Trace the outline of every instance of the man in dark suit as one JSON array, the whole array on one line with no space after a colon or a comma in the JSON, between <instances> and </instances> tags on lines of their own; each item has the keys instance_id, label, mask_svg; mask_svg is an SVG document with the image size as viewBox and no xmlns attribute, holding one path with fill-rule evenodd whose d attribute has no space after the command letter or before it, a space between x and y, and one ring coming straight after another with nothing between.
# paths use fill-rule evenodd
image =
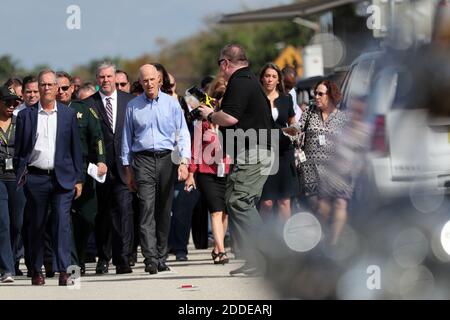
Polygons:
<instances>
[{"instance_id":1,"label":"man in dark suit","mask_svg":"<svg viewBox=\"0 0 450 320\"><path fill-rule=\"evenodd\" d=\"M114 65L109 63L103 63L97 67L97 80L100 90L84 101L87 106L94 109L100 119L106 150L106 162L108 169L105 183L98 185L98 210L95 229L98 254L99 258L96 269L97 274L107 273L112 253L113 263L116 267L116 274L133 272L129 265L129 260L132 253L133 231L132 195L126 184L126 178L121 159L122 136L126 107L128 103L134 96L116 89L115 73L116 69ZM111 246L111 235L112 237L112 249Z\"/></svg>"},{"instance_id":2,"label":"man in dark suit","mask_svg":"<svg viewBox=\"0 0 450 320\"><path fill-rule=\"evenodd\" d=\"M39 102L34 105L19 112L16 124L16 146L14 158L18 185L24 185L25 196L27 200L26 209L29 220L28 236L30 244L30 262L32 270L32 285L44 285L45 281L42 272L45 230L49 216L49 206L51 206L54 251L56 256L56 267L60 274L59 285L73 285L67 272L71 259L70 253L71 245L70 209L73 198L77 198L81 195L82 187L82 160L79 134L75 112L66 106L56 102L56 95L58 90L55 71L45 70L39 73L38 81L40 96Z\"/></svg>"}]
</instances>

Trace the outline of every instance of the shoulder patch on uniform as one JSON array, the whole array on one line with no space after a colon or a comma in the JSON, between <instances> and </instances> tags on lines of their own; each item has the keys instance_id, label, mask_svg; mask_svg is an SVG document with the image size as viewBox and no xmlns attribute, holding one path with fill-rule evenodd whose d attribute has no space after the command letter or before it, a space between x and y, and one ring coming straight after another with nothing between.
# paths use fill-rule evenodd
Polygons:
<instances>
[{"instance_id":1,"label":"shoulder patch on uniform","mask_svg":"<svg viewBox=\"0 0 450 320\"><path fill-rule=\"evenodd\" d=\"M94 108L90 107L89 110L93 116L97 119L99 119L99 118L96 113L93 109Z\"/></svg>"}]
</instances>

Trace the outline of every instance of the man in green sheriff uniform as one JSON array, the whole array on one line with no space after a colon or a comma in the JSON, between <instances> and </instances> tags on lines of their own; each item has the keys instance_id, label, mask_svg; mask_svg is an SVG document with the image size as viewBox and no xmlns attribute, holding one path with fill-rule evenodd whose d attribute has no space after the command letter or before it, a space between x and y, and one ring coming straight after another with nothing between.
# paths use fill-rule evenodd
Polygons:
<instances>
[{"instance_id":1,"label":"man in green sheriff uniform","mask_svg":"<svg viewBox=\"0 0 450 320\"><path fill-rule=\"evenodd\" d=\"M85 177L84 182L82 195L76 200L74 200L72 210L72 232L73 236L72 257L72 263L81 267L81 274L85 273L85 253L89 236L94 229L95 222L95 218L97 211L97 199L95 189L95 182L90 176L86 174L89 161L98 165L98 176L103 176L107 171L103 138L101 127L98 117L94 110L81 102L70 101L74 88L70 75L64 72L58 72L57 77L58 91L57 100L67 105L76 111L79 131L80 135Z\"/></svg>"}]
</instances>

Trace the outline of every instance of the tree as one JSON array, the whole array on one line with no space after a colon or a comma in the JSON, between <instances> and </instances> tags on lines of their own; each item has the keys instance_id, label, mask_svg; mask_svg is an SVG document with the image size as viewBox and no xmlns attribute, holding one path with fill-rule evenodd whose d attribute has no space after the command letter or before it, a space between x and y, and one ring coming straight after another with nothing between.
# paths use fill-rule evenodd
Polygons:
<instances>
[{"instance_id":1,"label":"tree","mask_svg":"<svg viewBox=\"0 0 450 320\"><path fill-rule=\"evenodd\" d=\"M18 62L14 60L13 59L10 55L5 55L0 57L0 79L2 84L6 79L15 75L15 74L18 70Z\"/></svg>"}]
</instances>

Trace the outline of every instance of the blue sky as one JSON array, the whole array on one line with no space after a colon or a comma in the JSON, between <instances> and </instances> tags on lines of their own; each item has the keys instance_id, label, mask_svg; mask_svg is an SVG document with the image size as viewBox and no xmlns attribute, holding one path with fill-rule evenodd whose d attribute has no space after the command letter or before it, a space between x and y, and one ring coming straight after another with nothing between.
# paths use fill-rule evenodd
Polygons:
<instances>
[{"instance_id":1,"label":"blue sky","mask_svg":"<svg viewBox=\"0 0 450 320\"><path fill-rule=\"evenodd\" d=\"M156 40L161 37L172 43L206 28L205 18L222 14L239 12L245 9L258 9L283 4L290 4L291 0L169 0L161 1L129 0L119 1L97 0L43 0L39 1L23 0L10 2L0 10L0 22L1 38L0 55L11 54L23 67L30 68L38 64L48 64L53 68L70 70L75 66L96 58L119 56L129 58L133 58L148 52L157 52L159 48ZM81 11L81 30L69 30L66 26L66 21L70 15L66 11L69 5L78 5Z\"/></svg>"}]
</instances>

